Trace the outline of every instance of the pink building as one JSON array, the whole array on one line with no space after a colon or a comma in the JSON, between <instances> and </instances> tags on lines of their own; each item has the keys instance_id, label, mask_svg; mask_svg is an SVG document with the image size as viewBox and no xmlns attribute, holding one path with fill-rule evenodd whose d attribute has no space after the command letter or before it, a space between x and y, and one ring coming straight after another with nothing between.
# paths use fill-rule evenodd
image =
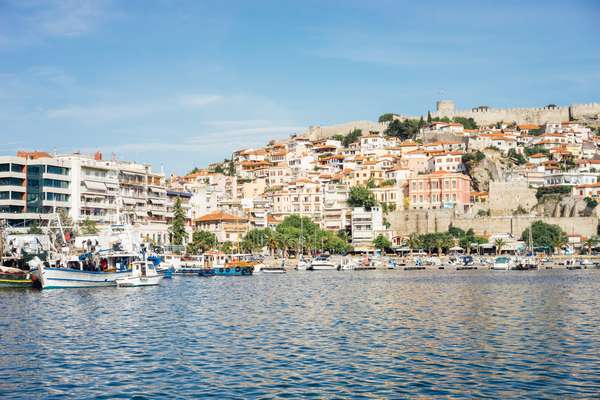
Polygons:
<instances>
[{"instance_id":1,"label":"pink building","mask_svg":"<svg viewBox=\"0 0 600 400\"><path fill-rule=\"evenodd\" d=\"M430 174L417 176L409 179L409 185L408 189L410 205L411 208L416 209L455 208L463 210L470 206L471 181L470 177L464 174L445 171L437 171Z\"/></svg>"}]
</instances>

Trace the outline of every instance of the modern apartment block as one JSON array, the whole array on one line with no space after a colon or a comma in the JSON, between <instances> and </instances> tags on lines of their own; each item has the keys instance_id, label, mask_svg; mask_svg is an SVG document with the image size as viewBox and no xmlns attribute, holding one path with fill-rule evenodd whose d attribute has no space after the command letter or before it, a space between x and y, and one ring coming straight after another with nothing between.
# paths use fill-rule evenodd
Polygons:
<instances>
[{"instance_id":1,"label":"modern apartment block","mask_svg":"<svg viewBox=\"0 0 600 400\"><path fill-rule=\"evenodd\" d=\"M0 157L0 218L6 220L9 225L26 227L41 220L47 220L52 213L61 210L70 211L71 205L71 186L70 169L61 162L53 158L46 153L27 153L19 152L16 157Z\"/></svg>"},{"instance_id":2,"label":"modern apartment block","mask_svg":"<svg viewBox=\"0 0 600 400\"><path fill-rule=\"evenodd\" d=\"M167 194L165 186L164 174L153 172L149 165L113 160L103 160L100 152L92 156L78 154L58 155L54 156L41 152L20 152L15 156L0 156L0 219L5 219L10 226L26 228L34 223L50 219L53 213L62 210L67 212L76 224L88 219L102 225L125 222L140 226L140 230L162 244L168 240L168 229Z\"/></svg>"}]
</instances>

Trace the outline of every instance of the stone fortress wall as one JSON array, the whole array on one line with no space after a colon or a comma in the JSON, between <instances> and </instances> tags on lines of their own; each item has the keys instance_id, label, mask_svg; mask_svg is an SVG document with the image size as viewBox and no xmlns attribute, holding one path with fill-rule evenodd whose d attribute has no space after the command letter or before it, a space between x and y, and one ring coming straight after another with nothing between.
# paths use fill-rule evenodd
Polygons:
<instances>
[{"instance_id":1,"label":"stone fortress wall","mask_svg":"<svg viewBox=\"0 0 600 400\"><path fill-rule=\"evenodd\" d=\"M361 121L355 121L329 126L310 126L307 131L302 133L302 136L306 136L311 140L315 140L327 138L338 134L345 135L355 129L359 129L362 130L363 135L368 134L369 131L383 132L387 127L387 123L381 123L363 120Z\"/></svg>"},{"instance_id":2,"label":"stone fortress wall","mask_svg":"<svg viewBox=\"0 0 600 400\"><path fill-rule=\"evenodd\" d=\"M473 118L478 124L483 125L494 124L498 122L515 122L519 124L529 123L534 124L543 124L547 122L562 122L572 120L591 118L600 118L600 103L580 104L575 104L568 106L547 107L533 108L485 108L477 107L470 110L456 110L453 100L441 100L436 103L436 111L431 113L432 118L440 117L438 118L446 117L451 118L458 117Z\"/></svg>"}]
</instances>

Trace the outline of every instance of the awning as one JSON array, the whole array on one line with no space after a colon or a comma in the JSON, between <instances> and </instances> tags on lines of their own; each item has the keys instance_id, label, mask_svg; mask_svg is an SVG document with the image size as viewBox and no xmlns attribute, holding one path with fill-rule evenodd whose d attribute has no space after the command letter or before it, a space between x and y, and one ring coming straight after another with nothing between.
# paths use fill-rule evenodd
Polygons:
<instances>
[{"instance_id":1,"label":"awning","mask_svg":"<svg viewBox=\"0 0 600 400\"><path fill-rule=\"evenodd\" d=\"M165 200L163 199L158 199L150 198L149 200L152 204L156 204L161 205L165 204Z\"/></svg>"},{"instance_id":2,"label":"awning","mask_svg":"<svg viewBox=\"0 0 600 400\"><path fill-rule=\"evenodd\" d=\"M141 217L147 217L147 213L139 211L136 211L135 214L136 216Z\"/></svg>"},{"instance_id":3,"label":"awning","mask_svg":"<svg viewBox=\"0 0 600 400\"><path fill-rule=\"evenodd\" d=\"M90 190L101 191L106 191L106 189L107 189L105 184L101 182L89 181L85 180L87 181L84 181L84 185Z\"/></svg>"},{"instance_id":4,"label":"awning","mask_svg":"<svg viewBox=\"0 0 600 400\"><path fill-rule=\"evenodd\" d=\"M165 194L168 192L165 189L161 188L154 187L150 187L150 190L153 192L161 194Z\"/></svg>"},{"instance_id":5,"label":"awning","mask_svg":"<svg viewBox=\"0 0 600 400\"><path fill-rule=\"evenodd\" d=\"M127 198L122 198L124 204L131 205L135 205L136 203L137 202L133 199Z\"/></svg>"},{"instance_id":6,"label":"awning","mask_svg":"<svg viewBox=\"0 0 600 400\"><path fill-rule=\"evenodd\" d=\"M114 183L106 183L106 187L112 189L119 189L119 185Z\"/></svg>"},{"instance_id":7,"label":"awning","mask_svg":"<svg viewBox=\"0 0 600 400\"><path fill-rule=\"evenodd\" d=\"M150 210L150 212L152 215L159 216L165 216L168 214L164 211L158 211Z\"/></svg>"}]
</instances>

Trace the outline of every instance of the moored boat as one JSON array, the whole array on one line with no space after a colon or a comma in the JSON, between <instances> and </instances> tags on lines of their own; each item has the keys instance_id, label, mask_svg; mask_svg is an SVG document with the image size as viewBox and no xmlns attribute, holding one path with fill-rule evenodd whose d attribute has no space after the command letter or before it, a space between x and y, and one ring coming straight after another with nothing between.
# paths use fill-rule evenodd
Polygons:
<instances>
[{"instance_id":1,"label":"moored boat","mask_svg":"<svg viewBox=\"0 0 600 400\"><path fill-rule=\"evenodd\" d=\"M491 267L492 270L509 270L513 268L515 264L513 260L509 257L505 256L500 256L495 258L493 265Z\"/></svg>"},{"instance_id":2,"label":"moored boat","mask_svg":"<svg viewBox=\"0 0 600 400\"><path fill-rule=\"evenodd\" d=\"M129 287L152 286L159 285L163 277L162 275L158 274L155 265L151 262L143 261L140 261L132 263L131 273L125 277L116 279L116 283L117 287Z\"/></svg>"},{"instance_id":3,"label":"moored boat","mask_svg":"<svg viewBox=\"0 0 600 400\"><path fill-rule=\"evenodd\" d=\"M320 256L313 259L310 265L310 266L306 269L311 271L334 270L338 268L330 261L328 256Z\"/></svg>"},{"instance_id":4,"label":"moored boat","mask_svg":"<svg viewBox=\"0 0 600 400\"><path fill-rule=\"evenodd\" d=\"M101 255L97 254L92 256L88 255L84 255L51 265L47 262L42 262L37 256L30 262L31 272L35 284L43 289L68 288L81 288L115 286L117 279L124 278L132 274L129 268L131 263L137 256L130 253L122 253L109 253Z\"/></svg>"},{"instance_id":5,"label":"moored boat","mask_svg":"<svg viewBox=\"0 0 600 400\"><path fill-rule=\"evenodd\" d=\"M16 268L0 266L0 287L32 287L33 283L32 277L30 273L26 271Z\"/></svg>"}]
</instances>

